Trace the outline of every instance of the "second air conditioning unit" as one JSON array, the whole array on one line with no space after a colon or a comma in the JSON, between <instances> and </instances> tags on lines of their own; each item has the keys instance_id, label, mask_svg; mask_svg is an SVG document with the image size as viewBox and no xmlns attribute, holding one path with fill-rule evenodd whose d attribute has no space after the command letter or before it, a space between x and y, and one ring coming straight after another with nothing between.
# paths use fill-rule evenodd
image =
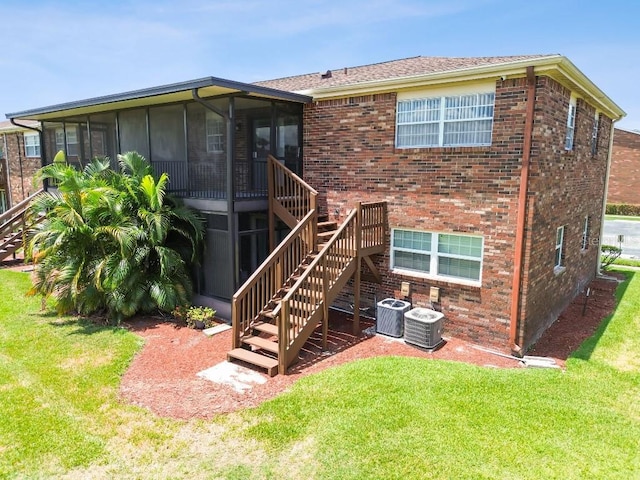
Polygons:
<instances>
[{"instance_id":1,"label":"second air conditioning unit","mask_svg":"<svg viewBox=\"0 0 640 480\"><path fill-rule=\"evenodd\" d=\"M440 346L443 341L442 334L444 314L437 311L425 308L417 307L405 313L404 318L404 326L405 342L419 347L432 350Z\"/></svg>"}]
</instances>

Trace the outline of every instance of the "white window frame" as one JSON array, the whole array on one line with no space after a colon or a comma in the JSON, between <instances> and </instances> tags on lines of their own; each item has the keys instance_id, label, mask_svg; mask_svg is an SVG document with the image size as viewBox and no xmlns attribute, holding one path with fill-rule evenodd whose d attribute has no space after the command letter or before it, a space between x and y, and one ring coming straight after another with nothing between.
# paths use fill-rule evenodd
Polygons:
<instances>
[{"instance_id":1,"label":"white window frame","mask_svg":"<svg viewBox=\"0 0 640 480\"><path fill-rule=\"evenodd\" d=\"M599 130L599 125L600 115L597 111L595 114L592 133L591 144L591 153L594 157L597 153L598 138Z\"/></svg>"},{"instance_id":2,"label":"white window frame","mask_svg":"<svg viewBox=\"0 0 640 480\"><path fill-rule=\"evenodd\" d=\"M567 119L567 128L565 140L565 151L572 151L574 147L575 127L576 114L577 106L577 98L572 96L569 103Z\"/></svg>"},{"instance_id":3,"label":"white window frame","mask_svg":"<svg viewBox=\"0 0 640 480\"><path fill-rule=\"evenodd\" d=\"M56 148L57 151L63 150L67 157L75 156L75 157L79 156L79 151L78 131L76 127L71 126L64 128L58 128L55 130ZM66 143L64 140L65 131L66 133Z\"/></svg>"},{"instance_id":4,"label":"white window frame","mask_svg":"<svg viewBox=\"0 0 640 480\"><path fill-rule=\"evenodd\" d=\"M40 135L37 133L23 133L25 157L36 158L41 156L40 143Z\"/></svg>"},{"instance_id":5,"label":"white window frame","mask_svg":"<svg viewBox=\"0 0 640 480\"><path fill-rule=\"evenodd\" d=\"M581 248L583 251L588 249L589 243L590 223L590 219L589 215L585 215L584 220L583 227L581 244Z\"/></svg>"},{"instance_id":6,"label":"white window frame","mask_svg":"<svg viewBox=\"0 0 640 480\"><path fill-rule=\"evenodd\" d=\"M392 234L390 250L390 267L393 273L397 273L405 275L409 275L417 277L473 286L480 286L482 281L482 274L484 259L484 238L478 235L425 231L399 227L392 229ZM440 238L445 236L460 237L469 237L481 240L480 252L480 256L467 255L442 252L439 251ZM473 262L479 264L479 270L478 279L473 279L451 275L441 274L439 271L439 258L446 258L463 260ZM426 235L430 235L430 250L395 246L395 240L398 232L413 232ZM429 270L415 269L404 266L398 266L396 260L396 252L406 252L421 255L428 256Z\"/></svg>"},{"instance_id":7,"label":"white window frame","mask_svg":"<svg viewBox=\"0 0 640 480\"><path fill-rule=\"evenodd\" d=\"M476 146L490 146L492 141L493 122L495 110L495 91L479 91L474 93L452 94L414 98L398 99L396 107L396 135L395 142L396 148L422 148ZM478 137L486 134L487 130L477 131L477 127L481 126L484 122L490 122L487 141L453 141L445 139L447 134L455 135L456 132L447 132L447 127L466 124L475 125L476 129L457 133L462 136L467 135ZM414 142L405 141L402 131L406 129L418 130L424 127L424 132L417 132L414 136L432 137L434 141ZM428 125L432 126L430 134L427 129ZM437 143L434 139L437 128ZM456 105L447 105L452 102ZM406 111L403 106L409 107Z\"/></svg>"},{"instance_id":8,"label":"white window frame","mask_svg":"<svg viewBox=\"0 0 640 480\"><path fill-rule=\"evenodd\" d=\"M555 245L555 249L554 272L559 273L565 269L563 262L564 248L565 227L564 225L557 228L556 234Z\"/></svg>"},{"instance_id":9,"label":"white window frame","mask_svg":"<svg viewBox=\"0 0 640 480\"><path fill-rule=\"evenodd\" d=\"M206 123L205 128L207 152L210 153L224 153L224 118L214 112L208 111L206 113Z\"/></svg>"}]
</instances>

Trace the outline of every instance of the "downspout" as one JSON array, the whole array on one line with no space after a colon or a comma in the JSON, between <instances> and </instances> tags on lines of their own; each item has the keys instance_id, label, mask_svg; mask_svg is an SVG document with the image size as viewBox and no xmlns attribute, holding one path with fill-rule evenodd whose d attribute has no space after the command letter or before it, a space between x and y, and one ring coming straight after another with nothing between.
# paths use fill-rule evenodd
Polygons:
<instances>
[{"instance_id":1,"label":"downspout","mask_svg":"<svg viewBox=\"0 0 640 480\"><path fill-rule=\"evenodd\" d=\"M514 263L514 269L512 289L509 343L511 349L514 354L520 354L522 349L517 342L521 290L522 268L524 245L526 212L527 202L529 171L533 130L536 87L536 78L533 65L526 68L527 78L527 104L525 122L522 164L520 180L517 217Z\"/></svg>"},{"instance_id":2,"label":"downspout","mask_svg":"<svg viewBox=\"0 0 640 480\"><path fill-rule=\"evenodd\" d=\"M23 163L20 145L20 133L16 132L15 134L16 138L18 154L19 168L20 181L20 185L22 196L22 200L26 199L25 198L24 184ZM24 142L23 145L24 148Z\"/></svg>"},{"instance_id":3,"label":"downspout","mask_svg":"<svg viewBox=\"0 0 640 480\"><path fill-rule=\"evenodd\" d=\"M605 224L606 209L608 193L608 188L610 177L610 173L612 158L612 153L615 124L616 120L612 120L610 133L608 154L607 155L607 165L605 179L603 202L600 233L598 245L598 252L601 252L602 248L602 243ZM596 275L601 275L601 262L597 261ZM598 254L598 258L600 258L600 254Z\"/></svg>"},{"instance_id":4,"label":"downspout","mask_svg":"<svg viewBox=\"0 0 640 480\"><path fill-rule=\"evenodd\" d=\"M227 160L226 171L227 217L228 241L229 254L232 260L233 271L231 272L233 281L233 291L235 292L239 286L239 258L237 254L237 238L234 205L235 201L234 184L234 136L235 128L234 124L235 110L234 97L229 97L228 112L211 105L199 96L197 89L193 88L192 93L193 99L207 109L219 115L225 119L226 123Z\"/></svg>"},{"instance_id":5,"label":"downspout","mask_svg":"<svg viewBox=\"0 0 640 480\"><path fill-rule=\"evenodd\" d=\"M9 168L8 155L8 145L6 136L7 134L3 132L3 148L6 171L7 199L7 206L9 209L13 207L12 194L10 172Z\"/></svg>"}]
</instances>

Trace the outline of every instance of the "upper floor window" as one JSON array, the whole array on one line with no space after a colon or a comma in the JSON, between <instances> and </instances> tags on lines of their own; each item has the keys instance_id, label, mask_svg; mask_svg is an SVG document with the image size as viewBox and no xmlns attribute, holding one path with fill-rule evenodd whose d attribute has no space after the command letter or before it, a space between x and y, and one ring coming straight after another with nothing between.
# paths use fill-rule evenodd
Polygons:
<instances>
[{"instance_id":1,"label":"upper floor window","mask_svg":"<svg viewBox=\"0 0 640 480\"><path fill-rule=\"evenodd\" d=\"M40 137L38 133L24 133L24 139L25 157L40 157Z\"/></svg>"},{"instance_id":2,"label":"upper floor window","mask_svg":"<svg viewBox=\"0 0 640 480\"><path fill-rule=\"evenodd\" d=\"M495 93L480 93L399 100L397 105L396 146L402 148L437 147L442 146L487 146L491 144L491 139L494 111Z\"/></svg>"},{"instance_id":3,"label":"upper floor window","mask_svg":"<svg viewBox=\"0 0 640 480\"><path fill-rule=\"evenodd\" d=\"M569 105L567 121L567 128L565 142L565 150L569 151L573 150L575 129L576 108L577 104L575 97L571 97Z\"/></svg>"},{"instance_id":4,"label":"upper floor window","mask_svg":"<svg viewBox=\"0 0 640 480\"><path fill-rule=\"evenodd\" d=\"M483 238L478 236L448 234L400 229L394 229L392 233L391 268L409 274L416 274L444 280L454 280L476 284L480 282L482 266L483 248Z\"/></svg>"},{"instance_id":5,"label":"upper floor window","mask_svg":"<svg viewBox=\"0 0 640 480\"><path fill-rule=\"evenodd\" d=\"M207 153L222 153L224 150L224 122L221 116L211 111L207 111L206 116L206 135Z\"/></svg>"},{"instance_id":6,"label":"upper floor window","mask_svg":"<svg viewBox=\"0 0 640 480\"><path fill-rule=\"evenodd\" d=\"M598 137L599 127L599 114L600 113L596 112L594 119L592 134L591 141L591 153L594 157L595 156L597 152Z\"/></svg>"},{"instance_id":7,"label":"upper floor window","mask_svg":"<svg viewBox=\"0 0 640 480\"><path fill-rule=\"evenodd\" d=\"M61 151L59 150L65 151L67 156L79 156L79 150L77 130L75 127L66 127L66 146L65 143L65 129L61 128L56 129L55 133L56 137L56 151Z\"/></svg>"}]
</instances>

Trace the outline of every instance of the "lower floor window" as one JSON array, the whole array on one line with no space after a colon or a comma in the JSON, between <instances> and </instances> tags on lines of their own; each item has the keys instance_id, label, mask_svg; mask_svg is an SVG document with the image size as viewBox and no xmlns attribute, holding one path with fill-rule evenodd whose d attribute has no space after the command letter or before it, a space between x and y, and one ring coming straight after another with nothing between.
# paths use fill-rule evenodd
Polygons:
<instances>
[{"instance_id":1,"label":"lower floor window","mask_svg":"<svg viewBox=\"0 0 640 480\"><path fill-rule=\"evenodd\" d=\"M557 228L556 240L555 253L555 268L558 269L562 268L564 263L563 259L564 259L564 226L562 226Z\"/></svg>"},{"instance_id":2,"label":"lower floor window","mask_svg":"<svg viewBox=\"0 0 640 480\"><path fill-rule=\"evenodd\" d=\"M445 280L452 279L479 282L481 278L483 247L483 238L479 236L450 234L399 229L394 229L392 233L391 252L391 268L412 273L424 274L431 277L441 277Z\"/></svg>"}]
</instances>

